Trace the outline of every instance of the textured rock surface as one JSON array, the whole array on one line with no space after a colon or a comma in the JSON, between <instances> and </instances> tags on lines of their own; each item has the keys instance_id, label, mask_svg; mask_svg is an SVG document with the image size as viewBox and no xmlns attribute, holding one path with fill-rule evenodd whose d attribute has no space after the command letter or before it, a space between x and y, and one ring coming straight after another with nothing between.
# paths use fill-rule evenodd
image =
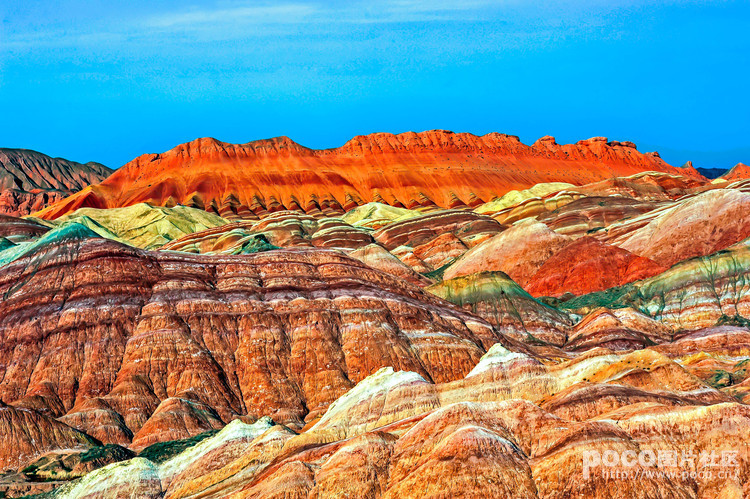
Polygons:
<instances>
[{"instance_id":1,"label":"textured rock surface","mask_svg":"<svg viewBox=\"0 0 750 499\"><path fill-rule=\"evenodd\" d=\"M662 265L669 266L680 261L696 256L703 256L725 248L750 236L750 194L738 190L716 189L701 194L686 200L660 214L643 227L624 237L620 237L615 244L635 254L649 258Z\"/></svg>"},{"instance_id":2,"label":"textured rock surface","mask_svg":"<svg viewBox=\"0 0 750 499\"><path fill-rule=\"evenodd\" d=\"M207 229L226 225L228 221L202 210L180 206L168 208L141 203L123 208L103 209L83 208L57 219L53 223L78 223L84 225L104 237L115 238L140 248L154 249L180 237Z\"/></svg>"},{"instance_id":3,"label":"textured rock surface","mask_svg":"<svg viewBox=\"0 0 750 499\"><path fill-rule=\"evenodd\" d=\"M508 192L499 198L476 207L474 211L481 214L492 214L520 204L534 198L542 198L554 193L575 187L573 184L561 182L553 182L547 183L537 184L527 189L520 191L513 190Z\"/></svg>"},{"instance_id":4,"label":"textured rock surface","mask_svg":"<svg viewBox=\"0 0 750 499\"><path fill-rule=\"evenodd\" d=\"M635 350L659 343L663 343L672 340L673 332L665 325L631 308L610 310L605 308L600 308L593 311L577 323L570 333L565 348L569 350L589 350L596 347L602 347L614 350Z\"/></svg>"},{"instance_id":5,"label":"textured rock surface","mask_svg":"<svg viewBox=\"0 0 750 499\"><path fill-rule=\"evenodd\" d=\"M739 180L743 180L750 179L750 168L747 164L739 163L734 167L724 174L718 179L724 180L730 182L734 182Z\"/></svg>"},{"instance_id":6,"label":"textured rock surface","mask_svg":"<svg viewBox=\"0 0 750 499\"><path fill-rule=\"evenodd\" d=\"M82 164L58 158L53 158L37 152L28 150L0 148L0 213L12 215L25 215L39 210L76 192L89 185L101 182L111 174L111 170L97 163Z\"/></svg>"},{"instance_id":7,"label":"textured rock surface","mask_svg":"<svg viewBox=\"0 0 750 499\"><path fill-rule=\"evenodd\" d=\"M27 242L34 240L48 231L48 227L31 220L24 219L11 216L0 215L0 237L12 243ZM0 248L0 250L5 249L10 246L6 246L6 248Z\"/></svg>"},{"instance_id":8,"label":"textured rock surface","mask_svg":"<svg viewBox=\"0 0 750 499\"><path fill-rule=\"evenodd\" d=\"M696 189L706 185L708 179L698 174L692 177L691 172L679 169L678 174L651 171L638 173L628 176L613 177L576 188L575 191L586 196L622 196L643 201L658 201L675 200L685 195L692 194Z\"/></svg>"},{"instance_id":9,"label":"textured rock surface","mask_svg":"<svg viewBox=\"0 0 750 499\"><path fill-rule=\"evenodd\" d=\"M427 288L428 291L484 318L504 332L521 340L541 340L560 346L564 344L571 321L567 316L548 306L538 302L502 272L484 272L446 280Z\"/></svg>"},{"instance_id":10,"label":"textured rock surface","mask_svg":"<svg viewBox=\"0 0 750 499\"><path fill-rule=\"evenodd\" d=\"M96 237L87 229L75 224L42 239L0 270L0 358L0 400L60 417L106 442L123 443L131 434L137 446L148 445L156 434L172 439L226 423L241 415L269 416L297 426L322 414L330 403L367 375L385 365L414 371L437 382L460 378L472 369L484 351L501 338L488 323L404 282L331 250L282 250L245 256L217 257L161 252L146 252Z\"/></svg>"},{"instance_id":11,"label":"textured rock surface","mask_svg":"<svg viewBox=\"0 0 750 499\"><path fill-rule=\"evenodd\" d=\"M572 242L572 238L555 233L542 223L529 221L516 225L473 248L463 255L445 271L444 276L447 279L484 271L501 271L507 274L516 282L522 286L536 273L546 260Z\"/></svg>"},{"instance_id":12,"label":"textured rock surface","mask_svg":"<svg viewBox=\"0 0 750 499\"><path fill-rule=\"evenodd\" d=\"M339 218L316 218L299 212L281 211L272 214L257 222L242 221L190 234L164 245L162 249L198 253L214 253L232 254L256 252L259 248L264 250L262 242L277 247L296 248L311 247L330 248L348 251L366 246L374 242L370 230L350 225Z\"/></svg>"},{"instance_id":13,"label":"textured rock surface","mask_svg":"<svg viewBox=\"0 0 750 499\"><path fill-rule=\"evenodd\" d=\"M690 173L670 166L654 154L641 154L630 143L608 142L602 138L595 138L568 145L557 145L554 140L541 140L530 146L523 145L516 137L494 133L480 137L469 134L434 130L422 133L376 134L355 137L340 148L319 151L305 148L285 137L234 145L208 138L198 139L161 154L146 154L125 165L104 182L84 190L44 211L44 218L55 218L82 207L111 208L144 202L166 206L181 204L215 212L225 218L250 218L285 209L300 209L310 214L343 212L372 201L408 208L437 206L445 208L480 205L515 189L525 189L539 183L564 182L580 185L620 175L629 175L644 171L660 171L678 175Z\"/></svg>"},{"instance_id":14,"label":"textured rock surface","mask_svg":"<svg viewBox=\"0 0 750 499\"><path fill-rule=\"evenodd\" d=\"M431 283L429 279L418 273L384 248L377 244L370 244L370 245L359 248L349 253L351 257L361 261L371 267L395 276L417 285L424 286Z\"/></svg>"},{"instance_id":15,"label":"textured rock surface","mask_svg":"<svg viewBox=\"0 0 750 499\"><path fill-rule=\"evenodd\" d=\"M420 215L419 211L400 208L377 202L370 202L349 211L342 216L342 219L353 226L377 229L394 222L416 217Z\"/></svg>"},{"instance_id":16,"label":"textured rock surface","mask_svg":"<svg viewBox=\"0 0 750 499\"><path fill-rule=\"evenodd\" d=\"M545 261L533 276L526 281L526 290L534 296L560 296L566 293L579 295L603 290L654 276L667 269L646 258L635 255L623 249L603 243L591 237L582 237L563 248Z\"/></svg>"},{"instance_id":17,"label":"textured rock surface","mask_svg":"<svg viewBox=\"0 0 750 499\"><path fill-rule=\"evenodd\" d=\"M425 273L436 271L440 272L471 248L503 231L506 227L487 216L459 210L442 210L436 212L392 223L380 229L373 234L375 240L405 263L417 271Z\"/></svg>"},{"instance_id":18,"label":"textured rock surface","mask_svg":"<svg viewBox=\"0 0 750 499\"><path fill-rule=\"evenodd\" d=\"M539 186L489 201L473 191L468 200L450 181L436 181L448 209L425 191L389 190L386 176L368 198L345 181L325 184L298 178L309 198L281 183L246 203L237 196L206 204L204 194L233 188L228 181L211 180L188 196L194 208L178 207L176 194L167 199L168 208L139 205L111 210L88 210L64 221L0 219L0 431L0 461L12 471L0 475L0 492L19 495L57 488L60 497L596 497L750 497L750 410L750 310L748 306L750 244L744 239L747 180L709 184L689 167L679 173L649 172L602 180L585 185ZM270 165L284 157L288 168L317 168L315 175L329 175L320 162L342 151L315 152L281 141L242 147L200 142L152 159L164 167L204 168L206 156L230 164ZM696 465L649 467L635 480L606 477L598 464L584 477L587 451L694 453ZM429 167L435 175L473 147L445 143L437 134L429 147L390 136L387 150L359 152L375 171L393 160L424 158L442 148ZM545 138L531 147L559 166L567 161L591 162L607 151L626 151L636 161L635 147L596 138L571 148ZM738 449L737 464L712 475L680 473L699 470L698 455ZM363 183L371 170L350 170ZM157 252L118 243L158 246ZM461 172L475 164L464 158Z\"/></svg>"},{"instance_id":19,"label":"textured rock surface","mask_svg":"<svg viewBox=\"0 0 750 499\"><path fill-rule=\"evenodd\" d=\"M750 422L750 408L728 400L720 392L706 385L663 355L645 351L617 355L603 349L575 360L546 365L522 353L512 352L497 344L464 379L434 385L416 373L384 368L364 379L334 403L316 424L300 435L264 419L251 426L236 420L215 436L158 466L139 458L99 470L83 480L90 490L104 490L107 480L114 491L123 486L122 475L131 479L130 491L147 491L161 477L159 493L171 498L200 496L303 497L684 497L713 497L728 493L747 494L750 465L746 451L750 437L744 429ZM600 463L584 470L585 452L667 450L695 455L692 471L700 465L697 457L705 452L739 449L736 466L730 467L728 478L717 479L706 474L682 475L678 464L659 467L661 471L677 471L673 477L646 465L637 465L644 478L614 483L602 475ZM75 497L73 489L63 490L62 497Z\"/></svg>"},{"instance_id":20,"label":"textured rock surface","mask_svg":"<svg viewBox=\"0 0 750 499\"><path fill-rule=\"evenodd\" d=\"M663 202L643 201L627 197L613 196L588 196L570 202L552 211L540 215L538 219L554 231L564 235L577 236L592 235L618 221L632 218L651 211L660 206Z\"/></svg>"},{"instance_id":21,"label":"textured rock surface","mask_svg":"<svg viewBox=\"0 0 750 499\"><path fill-rule=\"evenodd\" d=\"M66 425L32 410L17 408L0 403L0 470L23 468L40 456L52 450L61 449L86 449L95 445L94 439Z\"/></svg>"},{"instance_id":22,"label":"textured rock surface","mask_svg":"<svg viewBox=\"0 0 750 499\"><path fill-rule=\"evenodd\" d=\"M750 264L750 241L746 240L729 248L707 256L687 260L652 278L602 292L586 295L564 302L561 307L585 312L601 306L612 308L632 307L676 330L694 330L725 323L737 322L742 326L750 315L750 288L748 284L747 275Z\"/></svg>"}]
</instances>

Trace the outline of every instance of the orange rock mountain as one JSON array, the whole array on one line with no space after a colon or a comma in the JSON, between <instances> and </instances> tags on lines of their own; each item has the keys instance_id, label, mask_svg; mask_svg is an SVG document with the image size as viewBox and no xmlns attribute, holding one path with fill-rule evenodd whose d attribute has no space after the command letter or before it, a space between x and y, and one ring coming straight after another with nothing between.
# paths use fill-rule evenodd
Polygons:
<instances>
[{"instance_id":1,"label":"orange rock mountain","mask_svg":"<svg viewBox=\"0 0 750 499\"><path fill-rule=\"evenodd\" d=\"M732 182L742 180L750 178L750 166L742 163L739 163L736 165L723 175L719 178Z\"/></svg>"},{"instance_id":2,"label":"orange rock mountain","mask_svg":"<svg viewBox=\"0 0 750 499\"><path fill-rule=\"evenodd\" d=\"M640 153L632 142L611 142L602 136L567 145L558 145L553 137L543 137L530 146L525 145L515 136L493 133L482 136L435 130L419 133L388 134L382 133L355 137L338 149L318 150L306 148L285 137L256 141L239 145L224 143L211 138L198 139L161 154L142 155L122 167L100 184L93 185L41 211L41 217L53 219L82 207L107 208L127 206L142 202L165 206L181 204L211 211L228 218L259 218L268 213L285 209L302 210L310 214L342 212L371 201L410 208L437 206L447 208L477 206L514 189L523 189L542 182L559 181L580 185L617 176L625 176L644 171L654 171L700 177L696 171L669 166L655 153Z\"/></svg>"}]
</instances>

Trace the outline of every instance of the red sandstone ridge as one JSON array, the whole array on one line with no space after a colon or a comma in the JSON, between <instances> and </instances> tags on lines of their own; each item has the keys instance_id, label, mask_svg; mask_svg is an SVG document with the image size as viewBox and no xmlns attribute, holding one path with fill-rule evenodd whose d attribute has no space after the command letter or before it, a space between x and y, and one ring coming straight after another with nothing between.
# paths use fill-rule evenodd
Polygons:
<instances>
[{"instance_id":1,"label":"red sandstone ridge","mask_svg":"<svg viewBox=\"0 0 750 499\"><path fill-rule=\"evenodd\" d=\"M41 153L29 150L0 148L0 213L12 215L27 215L33 211L37 211L93 183L102 182L112 171L97 163L82 164L59 158L52 158Z\"/></svg>"},{"instance_id":2,"label":"red sandstone ridge","mask_svg":"<svg viewBox=\"0 0 750 499\"><path fill-rule=\"evenodd\" d=\"M552 137L544 137L530 146L522 144L517 137L495 133L482 136L437 130L420 133L389 134L383 133L355 137L340 148L324 150L308 149L285 137L256 141L239 145L224 143L211 138L198 139L161 154L145 154L128 163L103 182L86 189L41 212L42 217L53 219L81 207L109 208L126 206L141 202L167 206L178 204L202 208L230 218L253 218L284 209L302 210L310 214L342 212L371 201L410 208L436 206L447 208L476 206L514 189L524 189L541 182L562 181L580 185L618 176L625 176L644 171L653 171L692 176L690 171L670 166L655 153L640 153L630 142L608 142L606 138L599 137L559 146Z\"/></svg>"},{"instance_id":3,"label":"red sandstone ridge","mask_svg":"<svg viewBox=\"0 0 750 499\"><path fill-rule=\"evenodd\" d=\"M603 243L591 237L584 236L565 247L545 262L527 284L526 291L535 296L560 296L568 292L578 295L603 290L638 280L655 276L667 269L653 261L633 254L623 249Z\"/></svg>"},{"instance_id":4,"label":"red sandstone ridge","mask_svg":"<svg viewBox=\"0 0 750 499\"><path fill-rule=\"evenodd\" d=\"M750 178L750 166L742 163L739 163L719 178L732 182L742 180Z\"/></svg>"}]
</instances>

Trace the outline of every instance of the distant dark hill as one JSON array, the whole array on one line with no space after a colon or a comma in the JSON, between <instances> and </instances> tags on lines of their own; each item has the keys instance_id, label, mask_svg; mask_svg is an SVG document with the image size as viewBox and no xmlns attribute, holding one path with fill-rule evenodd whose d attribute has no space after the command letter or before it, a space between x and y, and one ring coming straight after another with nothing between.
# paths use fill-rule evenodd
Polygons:
<instances>
[{"instance_id":1,"label":"distant dark hill","mask_svg":"<svg viewBox=\"0 0 750 499\"><path fill-rule=\"evenodd\" d=\"M89 185L101 182L111 174L112 170L100 164L92 162L83 164L60 158L53 158L33 150L0 148L0 213L18 216L22 216L41 209L54 202L79 191Z\"/></svg>"},{"instance_id":2,"label":"distant dark hill","mask_svg":"<svg viewBox=\"0 0 750 499\"><path fill-rule=\"evenodd\" d=\"M723 175L728 170L720 168L703 168L699 167L695 169L697 169L701 174L710 179L715 179Z\"/></svg>"}]
</instances>

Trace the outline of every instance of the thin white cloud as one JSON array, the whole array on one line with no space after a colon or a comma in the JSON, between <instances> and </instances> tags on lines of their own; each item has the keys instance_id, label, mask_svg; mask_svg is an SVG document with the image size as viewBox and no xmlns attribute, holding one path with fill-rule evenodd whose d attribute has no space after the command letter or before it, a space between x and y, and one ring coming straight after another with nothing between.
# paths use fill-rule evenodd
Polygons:
<instances>
[{"instance_id":1,"label":"thin white cloud","mask_svg":"<svg viewBox=\"0 0 750 499\"><path fill-rule=\"evenodd\" d=\"M337 2L333 5L329 2L298 0L273 3L244 0L207 3L199 6L177 8L170 12L152 12L136 18L122 19L102 19L101 22L7 33L2 44L10 50L27 51L42 47L95 47L142 41L153 45L182 39L195 34L193 40L202 42L237 39L248 36L281 35L290 32L290 26L315 25L318 31L330 30L333 25L372 23L403 23L499 20L518 25L518 30L539 29L539 17L545 17L543 6L554 5L558 12L567 10L565 4L581 9L583 5L591 5L594 11L602 8L601 2L611 2L615 4L643 2L648 0L578 0L567 2L543 0L534 5L525 0L380 0L376 1L356 0Z\"/></svg>"},{"instance_id":2,"label":"thin white cloud","mask_svg":"<svg viewBox=\"0 0 750 499\"><path fill-rule=\"evenodd\" d=\"M473 10L490 6L498 6L516 3L520 0L506 0L501 2L488 0L466 0L462 1L442 0L392 0L387 2L383 2L385 8L391 12L412 13L460 12Z\"/></svg>"},{"instance_id":3,"label":"thin white cloud","mask_svg":"<svg viewBox=\"0 0 750 499\"><path fill-rule=\"evenodd\" d=\"M170 12L160 12L129 19L102 19L99 23L71 26L59 26L6 33L2 44L9 49L31 49L39 47L95 45L142 39L153 43L160 39L169 40L170 34L182 35L193 33L202 41L230 39L249 31L261 36L265 33L278 34L278 28L284 26L317 24L323 26L369 23L403 23L478 19L474 12L493 3L487 0L466 0L462 2L443 0L382 0L377 2L357 1L335 5L300 0L284 3L262 3L243 0L236 2L178 8ZM503 4L516 2L520 0L503 0Z\"/></svg>"},{"instance_id":4,"label":"thin white cloud","mask_svg":"<svg viewBox=\"0 0 750 499\"><path fill-rule=\"evenodd\" d=\"M241 5L225 8L193 8L188 10L148 17L143 21L142 26L161 28L172 28L195 27L228 23L235 24L274 24L278 23L293 24L304 22L320 10L311 4L291 3L276 5Z\"/></svg>"}]
</instances>

